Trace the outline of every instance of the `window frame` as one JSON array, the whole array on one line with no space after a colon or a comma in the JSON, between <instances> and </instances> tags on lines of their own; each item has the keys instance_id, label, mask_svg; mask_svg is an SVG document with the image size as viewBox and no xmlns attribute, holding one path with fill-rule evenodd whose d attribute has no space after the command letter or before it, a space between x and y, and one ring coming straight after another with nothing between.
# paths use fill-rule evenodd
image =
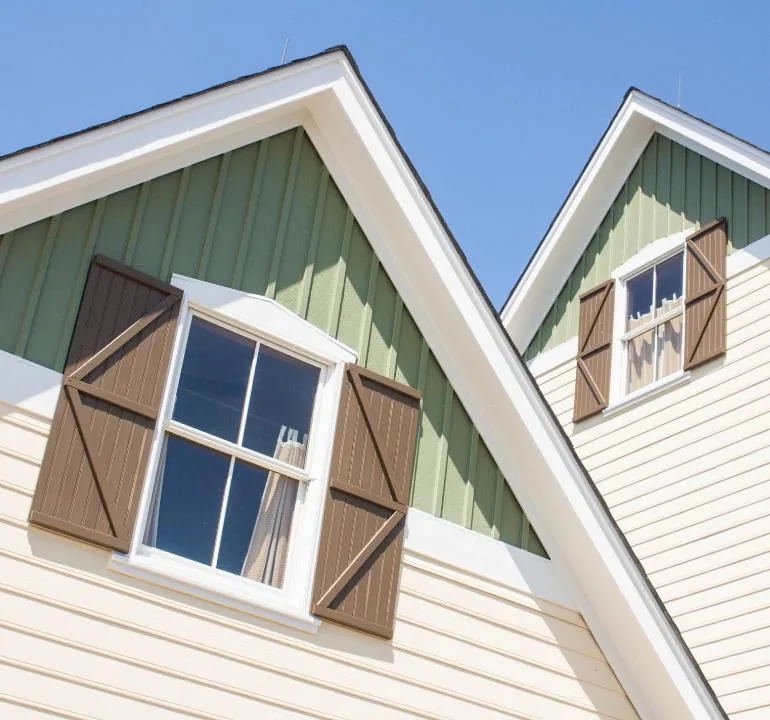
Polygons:
<instances>
[{"instance_id":1,"label":"window frame","mask_svg":"<svg viewBox=\"0 0 770 720\"><path fill-rule=\"evenodd\" d=\"M688 229L654 241L612 272L611 277L616 283L613 317L613 323L610 392L609 404L602 414L607 414L633 403L642 398L683 382L689 378L689 372L681 369L631 392L627 392L627 346L629 340L662 324L668 319L681 315L683 346L686 329L684 298L687 260L686 239L693 229ZM682 252L682 303L681 308L652 319L647 323L629 331L625 330L627 305L627 283L642 273ZM657 366L657 357L653 352L654 374ZM655 304L655 279L653 285L653 304Z\"/></svg>"},{"instance_id":2,"label":"window frame","mask_svg":"<svg viewBox=\"0 0 770 720\"><path fill-rule=\"evenodd\" d=\"M240 603L265 610L268 617L281 621L285 618L316 626L320 622L309 614L314 570L345 365L358 359L355 352L271 299L175 274L170 283L184 291L171 359L169 377L166 383L151 447L147 472L139 504L129 554L113 558L132 574L149 575L164 579L176 589L199 595L229 597ZM163 446L167 434L182 438L207 448L228 453L269 470L275 470L296 480L299 486L293 519L283 588L277 588L146 545L144 539ZM320 372L311 422L305 468L299 468L185 425L171 418L191 324L194 316L319 367Z\"/></svg>"}]
</instances>

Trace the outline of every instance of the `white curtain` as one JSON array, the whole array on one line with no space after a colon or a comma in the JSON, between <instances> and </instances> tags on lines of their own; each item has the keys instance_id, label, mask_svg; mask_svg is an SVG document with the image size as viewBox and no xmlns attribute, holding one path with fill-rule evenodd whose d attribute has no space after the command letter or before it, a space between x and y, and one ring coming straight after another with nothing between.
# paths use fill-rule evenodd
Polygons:
<instances>
[{"instance_id":1,"label":"white curtain","mask_svg":"<svg viewBox=\"0 0 770 720\"><path fill-rule=\"evenodd\" d=\"M682 315L680 314L651 330L643 333L628 341L628 386L627 391L632 392L673 373L681 368L682 341ZM628 317L627 328L629 332L651 321L653 315L649 312L635 317ZM682 299L675 297L669 300L664 300L656 313L661 316L682 305ZM657 333L657 378L653 377L654 366L653 359L655 333Z\"/></svg>"},{"instance_id":2,"label":"white curtain","mask_svg":"<svg viewBox=\"0 0 770 720\"><path fill-rule=\"evenodd\" d=\"M658 379L665 377L681 369L682 343L682 326L683 318L681 314L657 327L658 337L658 348L657 369ZM677 307L681 307L681 298L663 301L660 313L663 314Z\"/></svg>"},{"instance_id":3,"label":"white curtain","mask_svg":"<svg viewBox=\"0 0 770 720\"><path fill-rule=\"evenodd\" d=\"M253 533L243 565L241 575L275 587L282 587L285 573L293 514L298 490L298 482L271 470L268 475ZM274 458L298 467L304 467L306 444L298 441L298 434L296 430L291 430L286 433L283 427L274 454ZM288 435L284 441L284 434Z\"/></svg>"},{"instance_id":4,"label":"white curtain","mask_svg":"<svg viewBox=\"0 0 770 720\"><path fill-rule=\"evenodd\" d=\"M629 340L627 349L628 363L628 392L632 392L652 382L653 366L653 331L648 331ZM649 322L653 315L649 312L645 314L628 318L627 327L629 332L640 326Z\"/></svg>"}]
</instances>

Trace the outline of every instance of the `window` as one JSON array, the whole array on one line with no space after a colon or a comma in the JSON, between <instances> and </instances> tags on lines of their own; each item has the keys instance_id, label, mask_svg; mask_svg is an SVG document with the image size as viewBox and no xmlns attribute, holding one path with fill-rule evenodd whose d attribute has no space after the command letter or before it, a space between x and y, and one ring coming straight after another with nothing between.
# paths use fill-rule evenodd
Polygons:
<instances>
[{"instance_id":1,"label":"window","mask_svg":"<svg viewBox=\"0 0 770 720\"><path fill-rule=\"evenodd\" d=\"M140 524L128 561L143 568L274 609L307 615L312 570L344 364L356 361L354 353L271 300L177 276L173 283L185 291L173 371L162 407L145 494L140 507Z\"/></svg>"},{"instance_id":2,"label":"window","mask_svg":"<svg viewBox=\"0 0 770 720\"><path fill-rule=\"evenodd\" d=\"M725 219L718 219L696 230L686 230L650 243L612 272L610 278L580 295L573 414L574 423L601 413L607 414L618 411L653 393L687 382L691 377L690 371L726 354L726 267L727 235Z\"/></svg>"},{"instance_id":3,"label":"window","mask_svg":"<svg viewBox=\"0 0 770 720\"><path fill-rule=\"evenodd\" d=\"M144 544L230 573L282 588L289 547L294 507L305 464L320 368L263 342L248 338L194 316L190 325L170 419L167 425L144 540Z\"/></svg>"},{"instance_id":4,"label":"window","mask_svg":"<svg viewBox=\"0 0 770 720\"><path fill-rule=\"evenodd\" d=\"M682 369L683 311L683 253L681 251L626 280L625 287L624 333L621 340L625 359L625 394L633 393Z\"/></svg>"}]
</instances>

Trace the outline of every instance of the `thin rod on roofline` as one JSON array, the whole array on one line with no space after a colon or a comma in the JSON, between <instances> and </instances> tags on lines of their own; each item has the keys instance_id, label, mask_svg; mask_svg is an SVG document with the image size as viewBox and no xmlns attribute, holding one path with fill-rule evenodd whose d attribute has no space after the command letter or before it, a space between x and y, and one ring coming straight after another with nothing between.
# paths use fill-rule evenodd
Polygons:
<instances>
[{"instance_id":1,"label":"thin rod on roofline","mask_svg":"<svg viewBox=\"0 0 770 720\"><path fill-rule=\"evenodd\" d=\"M288 46L289 42L288 36L285 40L283 47L280 63L280 65L283 65L285 61Z\"/></svg>"}]
</instances>

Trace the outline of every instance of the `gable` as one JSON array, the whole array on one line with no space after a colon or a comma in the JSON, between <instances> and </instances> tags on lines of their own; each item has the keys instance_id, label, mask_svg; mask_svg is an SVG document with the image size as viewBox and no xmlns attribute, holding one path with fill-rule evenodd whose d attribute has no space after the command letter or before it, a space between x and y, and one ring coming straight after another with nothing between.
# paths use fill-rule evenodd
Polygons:
<instances>
[{"instance_id":1,"label":"gable","mask_svg":"<svg viewBox=\"0 0 770 720\"><path fill-rule=\"evenodd\" d=\"M701 226L719 217L727 218L728 253L752 243L770 232L770 212L769 191L756 183L656 132L632 169L599 226L574 267L525 352L528 361L578 334L578 296L587 290L609 279L612 272L649 243L680 231Z\"/></svg>"},{"instance_id":2,"label":"gable","mask_svg":"<svg viewBox=\"0 0 770 720\"><path fill-rule=\"evenodd\" d=\"M357 351L360 365L421 390L424 400L410 505L543 556L545 551L491 455L304 130L299 127L170 173L0 236L0 348L60 372L63 367L89 263L96 252L166 281L173 272L269 297Z\"/></svg>"}]
</instances>

